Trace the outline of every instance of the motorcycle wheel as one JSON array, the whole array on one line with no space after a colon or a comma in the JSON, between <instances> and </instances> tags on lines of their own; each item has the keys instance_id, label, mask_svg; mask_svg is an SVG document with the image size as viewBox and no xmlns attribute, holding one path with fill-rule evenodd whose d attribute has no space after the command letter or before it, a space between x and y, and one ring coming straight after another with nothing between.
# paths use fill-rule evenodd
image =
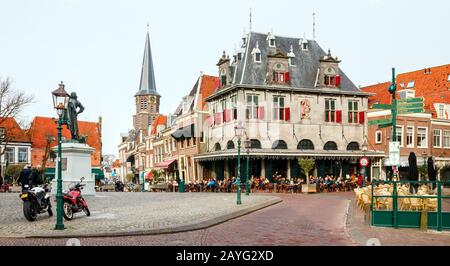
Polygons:
<instances>
[{"instance_id":1,"label":"motorcycle wheel","mask_svg":"<svg viewBox=\"0 0 450 266\"><path fill-rule=\"evenodd\" d=\"M23 206L23 210L25 218L29 221L35 221L37 218L37 211L36 207L32 202L28 201L26 201Z\"/></svg>"},{"instance_id":2,"label":"motorcycle wheel","mask_svg":"<svg viewBox=\"0 0 450 266\"><path fill-rule=\"evenodd\" d=\"M63 205L63 216L65 220L69 221L73 219L73 213L71 205L69 203L65 202Z\"/></svg>"},{"instance_id":3,"label":"motorcycle wheel","mask_svg":"<svg viewBox=\"0 0 450 266\"><path fill-rule=\"evenodd\" d=\"M90 216L90 211L88 207L84 207L86 208L83 208L84 213L85 211L86 216Z\"/></svg>"}]
</instances>

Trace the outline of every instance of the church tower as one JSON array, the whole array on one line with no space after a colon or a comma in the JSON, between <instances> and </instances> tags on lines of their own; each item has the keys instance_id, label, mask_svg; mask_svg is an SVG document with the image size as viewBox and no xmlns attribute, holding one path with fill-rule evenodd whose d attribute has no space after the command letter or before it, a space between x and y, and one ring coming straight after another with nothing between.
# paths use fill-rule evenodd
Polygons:
<instances>
[{"instance_id":1,"label":"church tower","mask_svg":"<svg viewBox=\"0 0 450 266\"><path fill-rule=\"evenodd\" d=\"M148 128L159 114L160 96L156 89L154 70L153 66L151 49L150 44L149 32L147 31L144 53L141 74L140 83L138 92L134 95L135 99L136 111L135 115L133 117L133 125L135 129L139 129L147 132Z\"/></svg>"}]
</instances>

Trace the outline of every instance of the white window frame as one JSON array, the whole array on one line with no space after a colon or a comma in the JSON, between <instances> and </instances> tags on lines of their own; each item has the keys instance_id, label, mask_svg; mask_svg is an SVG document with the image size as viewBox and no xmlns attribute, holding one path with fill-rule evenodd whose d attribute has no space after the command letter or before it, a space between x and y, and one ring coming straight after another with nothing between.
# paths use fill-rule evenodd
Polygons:
<instances>
[{"instance_id":1,"label":"white window frame","mask_svg":"<svg viewBox=\"0 0 450 266\"><path fill-rule=\"evenodd\" d=\"M425 143L423 146L423 141L421 146L420 147L418 141L417 144L417 148L428 148L428 128L426 127L417 127L417 139L419 136L419 129L425 129L425 136L424 143Z\"/></svg>"},{"instance_id":2,"label":"white window frame","mask_svg":"<svg viewBox=\"0 0 450 266\"><path fill-rule=\"evenodd\" d=\"M450 147L450 130L443 130L443 148L445 148L449 149ZM447 146L446 143L445 139L446 137L446 132L448 133L447 136L448 137Z\"/></svg>"},{"instance_id":3,"label":"white window frame","mask_svg":"<svg viewBox=\"0 0 450 266\"><path fill-rule=\"evenodd\" d=\"M412 88L414 88L415 84L415 81L411 81L407 83L407 88L406 86L407 89Z\"/></svg>"},{"instance_id":4,"label":"white window frame","mask_svg":"<svg viewBox=\"0 0 450 266\"><path fill-rule=\"evenodd\" d=\"M29 154L27 153L29 153L29 149L26 147L18 147L17 156L18 154L17 158L17 162L20 163L28 163L29 161L29 157L28 159ZM24 152L25 150L25 161L21 161L20 159L21 149L22 151L22 155Z\"/></svg>"},{"instance_id":5,"label":"white window frame","mask_svg":"<svg viewBox=\"0 0 450 266\"><path fill-rule=\"evenodd\" d=\"M254 55L254 62L259 63L262 61L262 57L260 52L255 52ZM259 54L259 60L257 60L257 54Z\"/></svg>"},{"instance_id":6,"label":"white window frame","mask_svg":"<svg viewBox=\"0 0 450 266\"><path fill-rule=\"evenodd\" d=\"M285 115L284 110L286 107L286 97L282 95L274 95L272 98L272 121L284 121L285 119ZM281 117L281 109L283 109L282 118ZM281 99L282 99L283 105L279 104L281 103Z\"/></svg>"},{"instance_id":7,"label":"white window frame","mask_svg":"<svg viewBox=\"0 0 450 266\"><path fill-rule=\"evenodd\" d=\"M438 104L437 108L438 106L437 114L438 118L446 119L444 118L446 118L445 111L445 104ZM442 115L441 113L442 110Z\"/></svg>"},{"instance_id":8,"label":"white window frame","mask_svg":"<svg viewBox=\"0 0 450 266\"><path fill-rule=\"evenodd\" d=\"M442 129L433 129L433 147L436 148L441 148L442 146ZM439 137L439 145L435 145L435 137ZM439 132L439 135L435 135L436 132Z\"/></svg>"},{"instance_id":9,"label":"white window frame","mask_svg":"<svg viewBox=\"0 0 450 266\"><path fill-rule=\"evenodd\" d=\"M403 142L404 144L404 126L402 125L397 125L396 128L397 126L395 141L397 141L397 136L399 135L399 131L398 128L401 128L401 132L400 136L401 140L399 144L400 147L404 147Z\"/></svg>"},{"instance_id":10,"label":"white window frame","mask_svg":"<svg viewBox=\"0 0 450 266\"><path fill-rule=\"evenodd\" d=\"M409 148L414 148L415 131L415 127L413 126L407 126L406 135L406 147ZM408 144L408 129L411 129L412 127L412 134L411 139L412 137L412 143L410 144Z\"/></svg>"},{"instance_id":11,"label":"white window frame","mask_svg":"<svg viewBox=\"0 0 450 266\"><path fill-rule=\"evenodd\" d=\"M248 110L249 114L248 119L246 116L246 119L251 120L257 120L258 118L258 110L260 102L259 101L259 94L246 94L246 109ZM251 97L251 101L249 104L248 100L248 97ZM257 100L257 104L255 104L255 97Z\"/></svg>"},{"instance_id":12,"label":"white window frame","mask_svg":"<svg viewBox=\"0 0 450 266\"><path fill-rule=\"evenodd\" d=\"M381 144L382 142L382 132L381 130L377 130L375 133L375 143L377 144ZM378 141L378 137L379 135L379 139Z\"/></svg>"}]
</instances>

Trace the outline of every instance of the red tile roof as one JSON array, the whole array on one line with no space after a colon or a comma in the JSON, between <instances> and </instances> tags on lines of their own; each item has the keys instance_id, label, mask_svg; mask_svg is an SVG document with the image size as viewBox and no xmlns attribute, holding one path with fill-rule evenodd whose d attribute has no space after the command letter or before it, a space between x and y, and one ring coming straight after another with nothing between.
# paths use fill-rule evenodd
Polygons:
<instances>
[{"instance_id":1,"label":"red tile roof","mask_svg":"<svg viewBox=\"0 0 450 266\"><path fill-rule=\"evenodd\" d=\"M163 115L160 115L156 117L152 124L151 129L151 135L153 135L157 134L157 127L160 125L166 125L167 123L167 117Z\"/></svg>"},{"instance_id":2,"label":"red tile roof","mask_svg":"<svg viewBox=\"0 0 450 266\"><path fill-rule=\"evenodd\" d=\"M57 126L56 122L49 117L42 117L36 116L32 122L30 129L28 130L28 134L32 142L32 148L42 148L44 149L46 145L47 135L54 136L54 141L50 143L52 147L57 145ZM79 129L79 135L87 135L87 144L92 147L99 151L101 147L101 138L99 128L99 123L96 122L78 121ZM63 126L62 134L66 139L70 139L71 137L70 131L68 130L66 126Z\"/></svg>"},{"instance_id":3,"label":"red tile roof","mask_svg":"<svg viewBox=\"0 0 450 266\"><path fill-rule=\"evenodd\" d=\"M6 132L6 137L8 142L26 142L30 143L31 142L29 137L26 133L26 131L21 128L15 119L15 118L11 117L8 117L4 118L0 118L0 126L1 128L5 128Z\"/></svg>"},{"instance_id":4,"label":"red tile roof","mask_svg":"<svg viewBox=\"0 0 450 266\"><path fill-rule=\"evenodd\" d=\"M201 110L207 110L207 106L205 101L205 97L206 98L213 94L214 91L218 88L219 84L219 78L214 76L207 75L203 75L202 78L202 82L200 87L199 98L197 105L197 108Z\"/></svg>"},{"instance_id":5,"label":"red tile roof","mask_svg":"<svg viewBox=\"0 0 450 266\"><path fill-rule=\"evenodd\" d=\"M443 103L450 104L450 83L449 79L450 71L450 64L428 68L429 71L425 71L424 69L400 74L396 76L397 92L403 88L415 90L415 97L424 97L425 111L432 112L434 118L436 115L436 111L432 103ZM382 104L391 104L391 96L388 89L390 82L386 82L361 88L364 91L374 93L376 95L369 97L369 107L374 103L378 102ZM414 82L414 86L410 88L406 88L409 82ZM396 98L399 98L398 93Z\"/></svg>"}]
</instances>

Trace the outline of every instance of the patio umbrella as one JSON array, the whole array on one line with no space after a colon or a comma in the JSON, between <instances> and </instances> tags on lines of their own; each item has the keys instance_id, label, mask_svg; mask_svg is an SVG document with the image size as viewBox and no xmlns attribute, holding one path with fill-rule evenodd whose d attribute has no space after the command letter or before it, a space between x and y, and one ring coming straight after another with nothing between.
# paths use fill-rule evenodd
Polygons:
<instances>
[{"instance_id":1,"label":"patio umbrella","mask_svg":"<svg viewBox=\"0 0 450 266\"><path fill-rule=\"evenodd\" d=\"M428 172L428 176L430 181L436 181L436 175L437 175L433 159L431 158L433 157L429 157L427 163ZM432 189L434 189L436 185L434 184L436 183L432 183L431 186Z\"/></svg>"},{"instance_id":2,"label":"patio umbrella","mask_svg":"<svg viewBox=\"0 0 450 266\"><path fill-rule=\"evenodd\" d=\"M409 181L418 181L418 175L417 160L416 156L414 152L411 152L409 155L408 159L409 165L409 175L408 177ZM410 192L413 193L414 193L415 189L414 191L413 188L418 188L418 184L417 183L415 184L410 184Z\"/></svg>"}]
</instances>

